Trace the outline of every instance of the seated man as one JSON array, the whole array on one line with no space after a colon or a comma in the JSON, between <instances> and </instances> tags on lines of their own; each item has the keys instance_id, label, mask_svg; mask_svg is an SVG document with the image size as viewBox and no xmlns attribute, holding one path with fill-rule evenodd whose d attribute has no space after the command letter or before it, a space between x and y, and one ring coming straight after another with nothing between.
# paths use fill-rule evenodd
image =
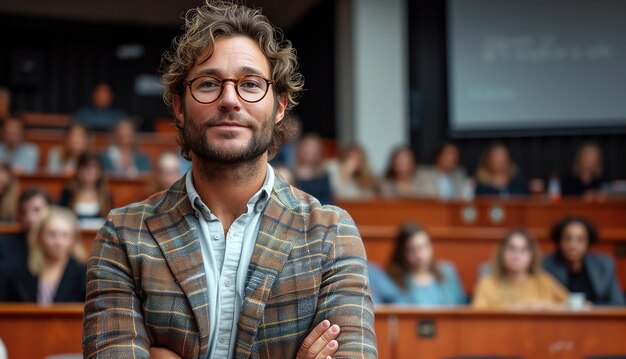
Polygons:
<instances>
[{"instance_id":1,"label":"seated man","mask_svg":"<svg viewBox=\"0 0 626 359\"><path fill-rule=\"evenodd\" d=\"M192 169L172 187L142 202L112 211L96 237L89 262L83 332L84 358L146 358L150 357L187 358L377 358L374 318L363 244L352 219L340 208L320 205L318 200L280 180L268 163L288 130L282 118L293 106L303 84L291 43L282 40L261 11L227 3L207 4L187 13L186 31L165 56L164 70L165 98L175 114L183 154L192 161Z\"/></svg>"},{"instance_id":2,"label":"seated man","mask_svg":"<svg viewBox=\"0 0 626 359\"><path fill-rule=\"evenodd\" d=\"M39 151L37 145L23 141L24 129L24 125L20 119L12 117L7 117L2 124L2 142L0 142L0 161L10 163L13 170L16 174L35 172L38 168Z\"/></svg>"},{"instance_id":3,"label":"seated man","mask_svg":"<svg viewBox=\"0 0 626 359\"><path fill-rule=\"evenodd\" d=\"M99 83L94 88L92 94L92 101L91 105L85 106L76 111L73 116L73 121L82 125L89 130L99 130L103 131L110 130L115 124L124 119L127 118L127 114L119 108L113 105L114 96L113 91L110 85L106 83Z\"/></svg>"}]
</instances>

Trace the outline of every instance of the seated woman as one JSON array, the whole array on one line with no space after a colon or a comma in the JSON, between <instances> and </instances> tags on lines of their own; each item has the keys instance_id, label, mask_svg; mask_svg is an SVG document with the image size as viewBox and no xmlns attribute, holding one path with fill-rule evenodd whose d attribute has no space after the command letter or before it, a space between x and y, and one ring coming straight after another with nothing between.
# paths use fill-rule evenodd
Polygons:
<instances>
[{"instance_id":1,"label":"seated woman","mask_svg":"<svg viewBox=\"0 0 626 359\"><path fill-rule=\"evenodd\" d=\"M545 257L543 261L544 268L568 288L570 292L584 293L588 302L600 305L625 305L624 295L617 279L614 260L607 256L589 251L589 247L597 241L597 232L594 226L584 218L574 217L567 217L555 224L551 232L551 238L555 244L556 248L555 252Z\"/></svg>"},{"instance_id":2,"label":"seated woman","mask_svg":"<svg viewBox=\"0 0 626 359\"><path fill-rule=\"evenodd\" d=\"M95 218L105 218L111 208L112 201L111 194L108 188L106 178L104 174L102 164L98 156L91 154L83 154L78 161L76 173L69 183L62 191L59 204L73 210L80 219Z\"/></svg>"},{"instance_id":3,"label":"seated woman","mask_svg":"<svg viewBox=\"0 0 626 359\"><path fill-rule=\"evenodd\" d=\"M397 148L392 152L385 175L379 185L379 191L382 197L399 198L415 197L420 190L419 185L416 180L416 175L417 165L415 157L411 149L407 146L403 146Z\"/></svg>"},{"instance_id":4,"label":"seated woman","mask_svg":"<svg viewBox=\"0 0 626 359\"><path fill-rule=\"evenodd\" d=\"M517 195L529 195L528 183L520 173L516 165L511 161L508 149L504 144L496 143L488 147L481 157L476 174L477 185L475 191L476 195L481 196L481 195L507 197Z\"/></svg>"},{"instance_id":5,"label":"seated woman","mask_svg":"<svg viewBox=\"0 0 626 359\"><path fill-rule=\"evenodd\" d=\"M333 204L333 195L330 183L330 179L325 167L325 162L322 139L317 134L307 134L300 139L296 151L294 174L295 176L296 187L318 199L321 204Z\"/></svg>"},{"instance_id":6,"label":"seated woman","mask_svg":"<svg viewBox=\"0 0 626 359\"><path fill-rule=\"evenodd\" d=\"M138 151L137 146L136 131L133 123L128 120L122 120L115 125L112 136L112 143L101 155L104 168L109 174L116 177L133 178L150 171L150 162L148 156Z\"/></svg>"},{"instance_id":7,"label":"seated woman","mask_svg":"<svg viewBox=\"0 0 626 359\"><path fill-rule=\"evenodd\" d=\"M375 192L375 178L367 163L367 159L364 149L358 145L352 145L345 149L341 154L339 160L330 160L327 164L327 170L329 174L331 187L335 198L344 199L365 199L373 197Z\"/></svg>"},{"instance_id":8,"label":"seated woman","mask_svg":"<svg viewBox=\"0 0 626 359\"><path fill-rule=\"evenodd\" d=\"M490 273L483 277L478 283L474 292L472 307L482 309L545 309L565 307L568 297L568 291L550 275L542 270L539 247L535 239L526 230L515 230L507 234L497 245Z\"/></svg>"},{"instance_id":9,"label":"seated woman","mask_svg":"<svg viewBox=\"0 0 626 359\"><path fill-rule=\"evenodd\" d=\"M37 225L33 227L29 234L28 242L29 250L27 267L15 267L8 277L7 294L8 301L21 302L36 302L43 305L59 302L80 302L85 300L86 288L86 266L80 263L85 260L85 252L81 241L76 217L70 210L60 207L52 206Z\"/></svg>"},{"instance_id":10,"label":"seated woman","mask_svg":"<svg viewBox=\"0 0 626 359\"><path fill-rule=\"evenodd\" d=\"M17 177L13 173L9 164L7 163L0 163L0 222L13 222L17 220L17 207L19 192L19 186Z\"/></svg>"},{"instance_id":11,"label":"seated woman","mask_svg":"<svg viewBox=\"0 0 626 359\"><path fill-rule=\"evenodd\" d=\"M436 154L434 166L420 166L417 172L417 197L434 198L445 200L462 198L464 188L467 184L467 177L464 169L459 166L459 151L456 145L451 142L445 142L438 150Z\"/></svg>"},{"instance_id":12,"label":"seated woman","mask_svg":"<svg viewBox=\"0 0 626 359\"><path fill-rule=\"evenodd\" d=\"M566 196L581 196L585 199L590 200L602 199L604 197L600 191L603 182L602 175L602 152L598 144L591 142L585 142L578 149L571 175L563 179L562 184L562 194Z\"/></svg>"},{"instance_id":13,"label":"seated woman","mask_svg":"<svg viewBox=\"0 0 626 359\"><path fill-rule=\"evenodd\" d=\"M69 127L66 133L65 139L62 145L51 148L48 153L47 166L47 172L51 174L60 174L70 176L74 175L79 157L90 150L89 134L83 125L79 124L74 124Z\"/></svg>"},{"instance_id":14,"label":"seated woman","mask_svg":"<svg viewBox=\"0 0 626 359\"><path fill-rule=\"evenodd\" d=\"M389 275L404 292L402 296L398 298L397 303L412 304L426 306L457 305L465 304L465 296L455 267L449 262L435 260L434 253L430 237L424 229L414 224L402 224L396 239L392 260L388 270Z\"/></svg>"}]
</instances>

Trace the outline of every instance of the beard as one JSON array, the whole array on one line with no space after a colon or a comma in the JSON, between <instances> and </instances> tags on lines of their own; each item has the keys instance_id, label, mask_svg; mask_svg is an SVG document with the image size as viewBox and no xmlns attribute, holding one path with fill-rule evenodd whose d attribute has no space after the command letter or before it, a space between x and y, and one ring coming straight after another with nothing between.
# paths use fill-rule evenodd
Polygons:
<instances>
[{"instance_id":1,"label":"beard","mask_svg":"<svg viewBox=\"0 0 626 359\"><path fill-rule=\"evenodd\" d=\"M266 153L271 143L275 124L274 123L277 109L275 105L271 115L259 124L257 121L232 113L221 113L217 116L208 119L202 122L196 121L184 110L185 121L181 133L181 138L186 147L200 159L208 164L231 165L236 165L255 161L265 153ZM229 149L221 148L207 140L206 131L211 127L223 120L235 121L248 128L252 131L252 136L248 142L244 147L237 149ZM226 138L234 138L237 134L233 132L227 132L222 135Z\"/></svg>"}]
</instances>

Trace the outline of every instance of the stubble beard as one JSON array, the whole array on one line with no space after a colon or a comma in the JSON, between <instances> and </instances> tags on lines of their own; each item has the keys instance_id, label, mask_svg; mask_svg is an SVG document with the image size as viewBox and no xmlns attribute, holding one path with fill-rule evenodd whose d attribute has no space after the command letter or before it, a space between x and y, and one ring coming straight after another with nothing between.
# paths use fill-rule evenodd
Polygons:
<instances>
[{"instance_id":1,"label":"stubble beard","mask_svg":"<svg viewBox=\"0 0 626 359\"><path fill-rule=\"evenodd\" d=\"M185 119L182 136L190 151L208 167L219 166L236 166L256 162L268 149L271 143L275 124L274 123L277 108L275 106L272 112L259 126L258 121L241 117L236 114L222 114L201 123L196 122L185 110L184 113ZM221 148L207 140L206 133L212 125L224 120L237 121L248 128L252 133L251 137L246 146L239 149L229 149ZM221 135L230 140L238 135L234 132L226 132Z\"/></svg>"}]
</instances>

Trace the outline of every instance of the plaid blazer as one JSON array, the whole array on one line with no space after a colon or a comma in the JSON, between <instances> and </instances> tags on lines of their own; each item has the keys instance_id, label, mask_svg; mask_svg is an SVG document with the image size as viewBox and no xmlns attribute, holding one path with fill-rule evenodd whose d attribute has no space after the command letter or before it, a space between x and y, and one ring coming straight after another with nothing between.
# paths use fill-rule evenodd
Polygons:
<instances>
[{"instance_id":1,"label":"plaid blazer","mask_svg":"<svg viewBox=\"0 0 626 359\"><path fill-rule=\"evenodd\" d=\"M88 264L87 293L83 323L83 350L85 358L148 358L150 346L166 347L185 358L204 358L208 352L209 321L206 279L199 240L200 232L194 212L188 199L184 177L166 191L156 194L143 202L113 210L96 236ZM276 178L272 194L263 214L247 275L244 300L238 324L236 358L294 358L303 340L313 327L326 318L341 327L336 358L377 358L373 307L370 296L364 248L358 231L348 213L336 207L321 206L317 200Z\"/></svg>"}]
</instances>

